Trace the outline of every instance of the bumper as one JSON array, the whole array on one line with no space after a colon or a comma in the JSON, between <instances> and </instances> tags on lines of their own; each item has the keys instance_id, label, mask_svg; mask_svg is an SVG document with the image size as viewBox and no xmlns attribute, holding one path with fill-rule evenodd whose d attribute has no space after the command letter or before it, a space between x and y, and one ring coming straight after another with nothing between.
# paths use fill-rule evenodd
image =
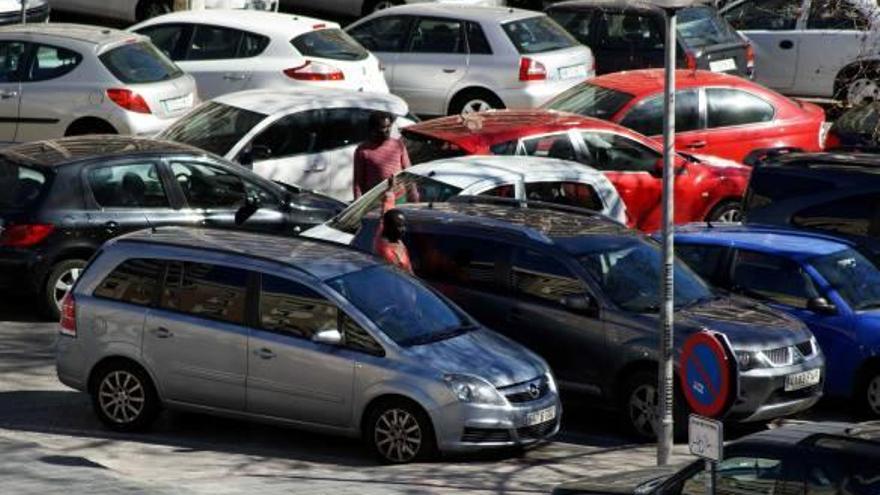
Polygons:
<instances>
[{"instance_id":1,"label":"bumper","mask_svg":"<svg viewBox=\"0 0 880 495\"><path fill-rule=\"evenodd\" d=\"M45 277L48 269L43 256L36 252L7 248L0 248L0 290L13 290L18 292L33 293L38 291L40 283Z\"/></svg>"},{"instance_id":2,"label":"bumper","mask_svg":"<svg viewBox=\"0 0 880 495\"><path fill-rule=\"evenodd\" d=\"M82 351L81 346L81 341L78 339L58 334L55 341L56 357L56 371L59 381L71 388L82 391L86 390L86 379L83 371L88 369L86 364L85 355Z\"/></svg>"},{"instance_id":3,"label":"bumper","mask_svg":"<svg viewBox=\"0 0 880 495\"><path fill-rule=\"evenodd\" d=\"M433 413L438 445L442 452L469 452L487 449L530 445L552 437L559 431L562 412L558 394L550 393L543 398L525 403L501 406L477 405L458 402L446 405ZM529 415L555 407L555 417L537 424L529 425L527 419Z\"/></svg>"},{"instance_id":4,"label":"bumper","mask_svg":"<svg viewBox=\"0 0 880 495\"><path fill-rule=\"evenodd\" d=\"M824 359L814 358L805 363L786 367L758 369L740 373L739 395L727 418L741 422L765 421L798 413L811 407L821 398L825 379ZM818 368L822 369L820 383L797 390L785 391L786 376L810 370Z\"/></svg>"},{"instance_id":5,"label":"bumper","mask_svg":"<svg viewBox=\"0 0 880 495\"><path fill-rule=\"evenodd\" d=\"M119 112L115 112L110 121L121 134L130 134L139 136L150 137L155 135L164 130L186 113L167 118L161 118L151 114L143 114L121 110Z\"/></svg>"},{"instance_id":6,"label":"bumper","mask_svg":"<svg viewBox=\"0 0 880 495\"><path fill-rule=\"evenodd\" d=\"M538 81L526 83L521 88L499 90L497 93L508 109L527 109L538 108L556 96L576 85L581 83L586 79L575 78L571 79L552 81ZM592 77L595 74L590 73L587 78Z\"/></svg>"}]
</instances>

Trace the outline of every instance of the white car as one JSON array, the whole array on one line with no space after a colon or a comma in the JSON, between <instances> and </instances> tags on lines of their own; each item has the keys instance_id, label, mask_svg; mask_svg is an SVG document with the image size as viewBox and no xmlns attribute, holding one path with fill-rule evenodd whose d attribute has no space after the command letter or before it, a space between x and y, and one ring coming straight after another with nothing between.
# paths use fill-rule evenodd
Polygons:
<instances>
[{"instance_id":1,"label":"white car","mask_svg":"<svg viewBox=\"0 0 880 495\"><path fill-rule=\"evenodd\" d=\"M47 0L0 0L0 25L16 24L21 22L21 12L22 2L25 1L26 15L26 23L34 23L47 22L50 14L50 7Z\"/></svg>"},{"instance_id":2,"label":"white car","mask_svg":"<svg viewBox=\"0 0 880 495\"><path fill-rule=\"evenodd\" d=\"M90 15L98 15L109 18L131 22L141 21L171 12L174 8L175 0L50 0L52 8L61 11ZM202 5L206 8L221 8L228 9L233 8L267 10L277 10L277 0L201 0ZM200 0L188 0L194 3Z\"/></svg>"},{"instance_id":3,"label":"white car","mask_svg":"<svg viewBox=\"0 0 880 495\"><path fill-rule=\"evenodd\" d=\"M469 156L457 158L436 160L411 167L399 173L395 179L396 203L421 202L443 202L457 196L483 196L548 202L596 210L624 224L628 221L626 209L615 188L602 172L579 163L549 158L502 156ZM301 235L340 243L349 244L360 227L362 217L379 207L388 188L387 182L382 182L359 198L332 219L306 231Z\"/></svg>"},{"instance_id":4,"label":"white car","mask_svg":"<svg viewBox=\"0 0 880 495\"><path fill-rule=\"evenodd\" d=\"M506 0L322 0L318 3L314 0L281 0L281 3L287 7L313 9L342 15L359 17L368 15L376 11L395 6L410 3L419 3L427 1L433 1L447 3L457 3L471 5L496 6L502 6L506 4Z\"/></svg>"},{"instance_id":5,"label":"white car","mask_svg":"<svg viewBox=\"0 0 880 495\"><path fill-rule=\"evenodd\" d=\"M338 24L308 17L252 10L204 10L177 12L154 18L128 29L149 36L155 44L182 68L196 78L202 99L210 99L222 94L249 89L282 89L294 86L315 86L377 92L389 92L378 62L375 57L340 29Z\"/></svg>"},{"instance_id":6,"label":"white car","mask_svg":"<svg viewBox=\"0 0 880 495\"><path fill-rule=\"evenodd\" d=\"M505 108L537 108L554 96L596 74L591 49L582 45L553 20L543 13L510 8L465 6L456 4L421 3L385 9L347 27L347 32L382 60L386 80L393 93L405 98L414 114L422 115L446 115Z\"/></svg>"},{"instance_id":7,"label":"white car","mask_svg":"<svg viewBox=\"0 0 880 495\"><path fill-rule=\"evenodd\" d=\"M877 0L774 0L770 1L740 0L726 3L721 12L728 22L751 40L755 50L756 59L755 66L756 81L788 95L840 99L851 104L859 104L868 101L880 101L880 10Z\"/></svg>"},{"instance_id":8,"label":"white car","mask_svg":"<svg viewBox=\"0 0 880 495\"><path fill-rule=\"evenodd\" d=\"M0 142L19 142L93 133L111 133L149 135L159 132L193 107L197 100L195 81L155 48L147 37L112 29L72 24L41 23L12 25L0 27Z\"/></svg>"},{"instance_id":9,"label":"white car","mask_svg":"<svg viewBox=\"0 0 880 495\"><path fill-rule=\"evenodd\" d=\"M353 155L357 145L368 138L368 118L375 111L382 111L395 116L398 128L413 123L404 100L390 94L314 89L253 90L229 94L204 103L157 137L196 146L251 167L255 172L268 179L324 193L341 200L352 199Z\"/></svg>"}]
</instances>

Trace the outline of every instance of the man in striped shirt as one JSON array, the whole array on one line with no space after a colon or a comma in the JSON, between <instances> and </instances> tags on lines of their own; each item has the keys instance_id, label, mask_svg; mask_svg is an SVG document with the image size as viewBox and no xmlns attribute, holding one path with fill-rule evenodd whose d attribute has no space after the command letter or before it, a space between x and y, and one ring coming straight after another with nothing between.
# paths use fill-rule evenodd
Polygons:
<instances>
[{"instance_id":1,"label":"man in striped shirt","mask_svg":"<svg viewBox=\"0 0 880 495\"><path fill-rule=\"evenodd\" d=\"M405 147L400 140L391 137L393 122L392 116L384 112L374 112L369 118L370 138L358 146L354 154L353 169L354 174L353 187L353 193L355 200L378 184L410 166L410 161Z\"/></svg>"}]
</instances>

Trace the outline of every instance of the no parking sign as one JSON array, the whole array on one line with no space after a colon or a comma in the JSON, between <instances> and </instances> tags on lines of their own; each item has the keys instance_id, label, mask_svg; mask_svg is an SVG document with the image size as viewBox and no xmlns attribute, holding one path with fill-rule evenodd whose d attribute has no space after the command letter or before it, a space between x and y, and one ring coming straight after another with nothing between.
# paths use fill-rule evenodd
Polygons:
<instances>
[{"instance_id":1,"label":"no parking sign","mask_svg":"<svg viewBox=\"0 0 880 495\"><path fill-rule=\"evenodd\" d=\"M731 382L734 369L730 354L721 339L707 330L692 335L685 340L680 359L679 375L683 393L691 409L697 414L707 417L719 417L731 403Z\"/></svg>"}]
</instances>

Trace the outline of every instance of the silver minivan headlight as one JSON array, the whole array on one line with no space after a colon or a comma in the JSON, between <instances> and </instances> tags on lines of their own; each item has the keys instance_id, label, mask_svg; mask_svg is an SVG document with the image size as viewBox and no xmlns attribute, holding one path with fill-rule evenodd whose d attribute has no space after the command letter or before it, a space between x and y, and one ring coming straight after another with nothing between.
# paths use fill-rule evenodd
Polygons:
<instances>
[{"instance_id":1,"label":"silver minivan headlight","mask_svg":"<svg viewBox=\"0 0 880 495\"><path fill-rule=\"evenodd\" d=\"M461 374L447 374L442 377L452 391L454 396L462 402L478 404L497 405L506 405L506 401L491 383L477 376Z\"/></svg>"}]
</instances>

